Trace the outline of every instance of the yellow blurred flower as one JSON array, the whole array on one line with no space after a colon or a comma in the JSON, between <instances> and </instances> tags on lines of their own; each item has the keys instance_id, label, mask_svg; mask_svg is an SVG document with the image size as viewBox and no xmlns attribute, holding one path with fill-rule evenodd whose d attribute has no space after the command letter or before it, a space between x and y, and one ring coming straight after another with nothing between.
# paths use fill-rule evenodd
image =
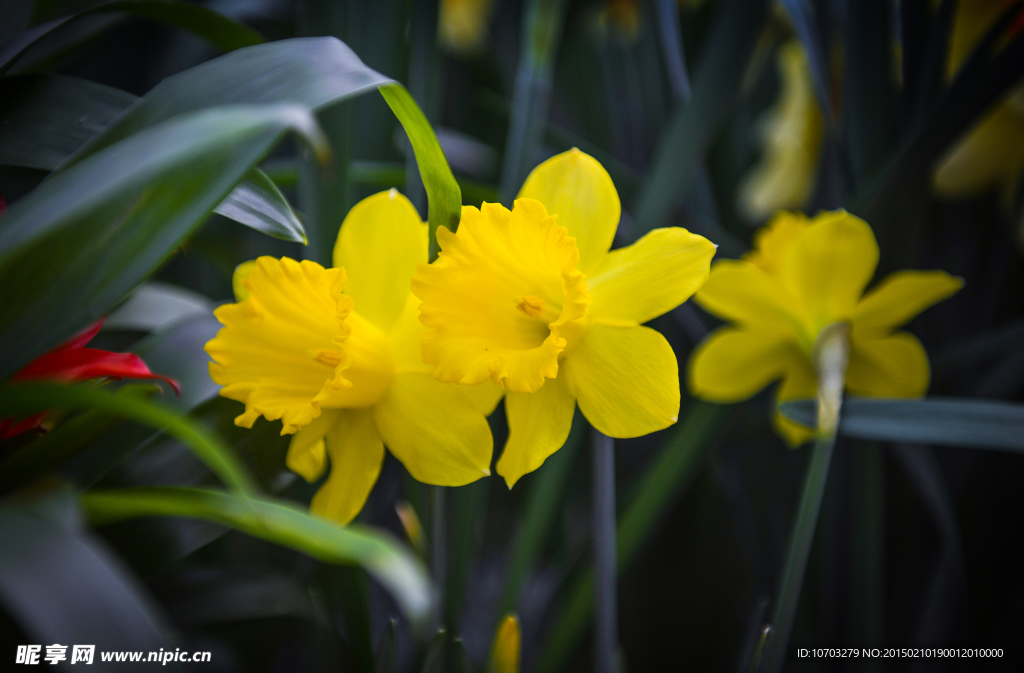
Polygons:
<instances>
[{"instance_id":1,"label":"yellow blurred flower","mask_svg":"<svg viewBox=\"0 0 1024 673\"><path fill-rule=\"evenodd\" d=\"M799 41L794 39L780 47L777 54L777 64L780 81L780 91L774 106L765 113L758 124L759 136L763 151L762 159L743 178L737 194L737 208L741 216L752 222L762 222L779 210L804 207L814 189L823 133L823 118L815 97L807 55Z\"/></svg>"},{"instance_id":2,"label":"yellow blurred flower","mask_svg":"<svg viewBox=\"0 0 1024 673\"><path fill-rule=\"evenodd\" d=\"M781 212L755 235L755 249L739 260L720 260L713 266L707 283L695 295L696 302L708 311L734 324L714 331L692 354L688 372L689 388L694 395L715 402L731 403L750 397L775 380L783 379L777 393L778 402L815 397L818 383L810 356L821 331L834 323L848 323L851 347L845 387L852 394L880 397L921 397L928 388L930 374L927 356L919 340L907 331L894 331L929 306L957 292L963 281L942 271L900 271L890 275L864 295L878 261L878 245L868 224L843 210L821 213L812 219L798 213ZM793 446L812 438L811 430L775 414L777 431Z\"/></svg>"},{"instance_id":3,"label":"yellow blurred flower","mask_svg":"<svg viewBox=\"0 0 1024 673\"><path fill-rule=\"evenodd\" d=\"M393 190L369 197L352 208L341 228L333 254L334 268L328 270L313 262L263 257L236 269L237 303L220 306L214 314L225 327L205 346L213 361L209 372L224 396L244 403L247 409L234 422L249 428L260 415L283 422L282 434L293 434L287 458L288 466L312 483L325 472L328 455L332 466L329 477L310 504L313 512L347 524L359 512L379 474L386 445L417 480L449 486L464 485L488 474L493 442L485 417L497 401L479 399L470 389L438 383L420 357L420 340L425 331L417 320L418 301L410 294L409 283L417 265L427 260L427 231L410 201Z\"/></svg>"},{"instance_id":4,"label":"yellow blurred flower","mask_svg":"<svg viewBox=\"0 0 1024 673\"><path fill-rule=\"evenodd\" d=\"M1024 86L1017 86L964 135L940 160L933 175L934 190L939 196L950 199L970 198L995 189L1002 190L1004 203L1009 204L1012 192L1024 168ZM1005 0L960 0L957 4L947 63L947 78L951 80L975 47L1010 3ZM1010 32L1020 31L1019 19Z\"/></svg>"},{"instance_id":5,"label":"yellow blurred flower","mask_svg":"<svg viewBox=\"0 0 1024 673\"><path fill-rule=\"evenodd\" d=\"M501 623L495 636L488 669L488 673L518 673L519 669L521 644L520 627L517 617L513 614L508 614Z\"/></svg>"},{"instance_id":6,"label":"yellow blurred flower","mask_svg":"<svg viewBox=\"0 0 1024 673\"><path fill-rule=\"evenodd\" d=\"M492 0L441 0L439 11L438 38L444 47L453 52L467 54L478 51L485 44L492 4Z\"/></svg>"},{"instance_id":7,"label":"yellow blurred flower","mask_svg":"<svg viewBox=\"0 0 1024 673\"><path fill-rule=\"evenodd\" d=\"M510 487L523 475L535 469L566 440L577 400L584 415L600 432L613 437L634 437L667 427L676 421L679 407L678 367L671 347L658 332L640 325L684 302L705 281L715 245L679 227L654 230L632 246L609 252L620 216L620 201L610 176L595 159L575 149L547 160L529 175L511 211L496 203L464 208L457 234L439 227L437 239L442 251L436 263L420 266L411 288L421 300L421 321L430 329L423 342L423 360L435 365L434 376L444 382L478 384L490 379L505 391L510 437L496 468Z\"/></svg>"}]
</instances>

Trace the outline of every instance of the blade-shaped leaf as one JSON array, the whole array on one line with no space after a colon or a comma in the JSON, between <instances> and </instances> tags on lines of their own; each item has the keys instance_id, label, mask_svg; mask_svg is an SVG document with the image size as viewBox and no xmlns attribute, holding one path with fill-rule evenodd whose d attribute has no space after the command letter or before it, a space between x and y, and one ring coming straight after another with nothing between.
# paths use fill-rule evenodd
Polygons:
<instances>
[{"instance_id":1,"label":"blade-shaped leaf","mask_svg":"<svg viewBox=\"0 0 1024 673\"><path fill-rule=\"evenodd\" d=\"M0 164L24 166L50 171L55 168L88 140L106 126L137 99L132 94L84 79L61 75L20 75L0 79Z\"/></svg>"},{"instance_id":2,"label":"blade-shaped leaf","mask_svg":"<svg viewBox=\"0 0 1024 673\"><path fill-rule=\"evenodd\" d=\"M216 106L250 104L296 103L315 110L393 82L363 64L355 53L342 42L332 37L289 39L237 50L163 80L69 160L62 170L135 133L176 116Z\"/></svg>"},{"instance_id":3,"label":"blade-shaped leaf","mask_svg":"<svg viewBox=\"0 0 1024 673\"><path fill-rule=\"evenodd\" d=\"M276 238L307 244L308 240L304 229L287 200L271 179L258 169L254 168L247 173L246 177L214 211L219 214Z\"/></svg>"},{"instance_id":4,"label":"blade-shaped leaf","mask_svg":"<svg viewBox=\"0 0 1024 673\"><path fill-rule=\"evenodd\" d=\"M1024 453L1024 405L964 398L930 398L922 400L848 398L843 403L839 434L850 437L886 441L939 445L987 448ZM815 423L816 408L814 400L800 400L781 404L780 411L791 420L812 427Z\"/></svg>"},{"instance_id":5,"label":"blade-shaped leaf","mask_svg":"<svg viewBox=\"0 0 1024 673\"><path fill-rule=\"evenodd\" d=\"M0 49L0 74L5 73L32 45L62 27L83 17L114 12L125 13L185 29L205 39L225 51L230 51L243 47L263 43L266 39L254 30L208 8L198 4L173 0L119 0L95 6L78 13L57 19L34 27L11 40Z\"/></svg>"},{"instance_id":6,"label":"blade-shaped leaf","mask_svg":"<svg viewBox=\"0 0 1024 673\"><path fill-rule=\"evenodd\" d=\"M22 75L0 79L0 164L15 165L52 171L138 99L131 94L87 80L68 76L40 75ZM257 169L253 169L231 194L217 207L216 212L271 236L297 242L306 242L305 232L292 209L275 184Z\"/></svg>"},{"instance_id":7,"label":"blade-shaped leaf","mask_svg":"<svg viewBox=\"0 0 1024 673\"><path fill-rule=\"evenodd\" d=\"M123 565L103 545L81 530L76 506L71 492L62 490L37 500L16 505L8 501L0 509L0 527L5 541L0 550L0 599L5 610L35 642L96 644L103 648L152 651L169 646L166 621ZM96 670L107 670L96 655ZM13 661L13 653L7 653L6 660Z\"/></svg>"},{"instance_id":8,"label":"blade-shaped leaf","mask_svg":"<svg viewBox=\"0 0 1024 673\"><path fill-rule=\"evenodd\" d=\"M422 180L429 199L428 226L431 249L436 249L436 228L443 225L453 232L457 228L461 215L462 200L460 188L454 177L436 136L428 121L408 92L400 85L380 86L381 93L406 131L414 151Z\"/></svg>"},{"instance_id":9,"label":"blade-shaped leaf","mask_svg":"<svg viewBox=\"0 0 1024 673\"><path fill-rule=\"evenodd\" d=\"M95 410L120 416L163 431L181 441L225 483L244 493L252 493L257 489L247 470L220 440L200 425L159 404L140 399L134 394L113 393L95 386L52 383L15 383L0 388L0 417L11 416L25 417L49 409L78 410Z\"/></svg>"},{"instance_id":10,"label":"blade-shaped leaf","mask_svg":"<svg viewBox=\"0 0 1024 673\"><path fill-rule=\"evenodd\" d=\"M310 111L295 105L221 107L184 116L139 133L53 176L17 203L0 219L0 283L5 289L5 300L0 306L0 348L5 354L0 370L2 379L105 312L157 267L205 218L285 133L293 129L308 139L320 152L326 152Z\"/></svg>"},{"instance_id":11,"label":"blade-shaped leaf","mask_svg":"<svg viewBox=\"0 0 1024 673\"><path fill-rule=\"evenodd\" d=\"M412 623L421 628L432 618L436 598L426 570L414 554L387 534L357 525L342 526L330 521L314 517L290 503L269 499L243 499L215 490L168 487L147 487L86 493L80 500L91 521L101 524L141 516L182 516L198 518L233 527L259 538L296 549L325 562L339 564L357 563L362 566L390 591Z\"/></svg>"}]
</instances>

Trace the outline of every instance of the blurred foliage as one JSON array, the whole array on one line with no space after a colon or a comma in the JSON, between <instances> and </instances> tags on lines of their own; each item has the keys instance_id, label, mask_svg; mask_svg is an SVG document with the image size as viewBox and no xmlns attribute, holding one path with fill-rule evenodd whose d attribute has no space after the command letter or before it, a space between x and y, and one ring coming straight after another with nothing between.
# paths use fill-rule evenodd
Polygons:
<instances>
[{"instance_id":1,"label":"blurred foliage","mask_svg":"<svg viewBox=\"0 0 1024 673\"><path fill-rule=\"evenodd\" d=\"M146 397L125 384L68 391L3 387L0 417L53 408L61 422L50 435L26 434L0 442L0 647L7 662L21 643L95 643L100 650L211 650L211 664L180 666L222 671L590 671L593 606L589 429L578 413L565 447L511 490L494 477L447 491L444 508L390 456L354 528L344 529L304 513L317 488L287 470L279 425L261 420L250 431L232 425L241 405L216 396L202 347L219 329L211 308L231 298L234 267L261 254L328 261L341 218L362 197L393 187L406 192L432 227L457 220L458 205L509 199L535 164L575 146L602 162L623 199L616 248L655 228L679 224L719 244L718 258L742 256L769 211L742 205L757 174L765 199L811 213L845 207L870 223L881 249L878 279L899 268L942 269L966 280L963 291L910 323L932 361L931 400L898 404L851 401L840 427L795 617L792 642L820 644L950 644L1005 648L1000 671L1024 666L1024 549L1016 544L1024 518L1021 406L1024 398L1024 209L1019 88L1024 80L1020 3L1000 0L491 0L138 0L5 0L0 6L0 192L9 209L0 216L0 345L4 379L105 312L111 315L96 347L137 352L153 371L179 380L183 395ZM732 407L684 399L679 424L644 438L617 441L620 645L627 670L748 670L772 607L811 451L788 449L773 431L774 395L770 390ZM650 323L669 340L681 365L717 320L690 303ZM490 419L497 447L508 434L501 408ZM782 411L805 423L813 417L805 403L793 402ZM427 583L425 558L441 559L446 570Z\"/></svg>"}]
</instances>

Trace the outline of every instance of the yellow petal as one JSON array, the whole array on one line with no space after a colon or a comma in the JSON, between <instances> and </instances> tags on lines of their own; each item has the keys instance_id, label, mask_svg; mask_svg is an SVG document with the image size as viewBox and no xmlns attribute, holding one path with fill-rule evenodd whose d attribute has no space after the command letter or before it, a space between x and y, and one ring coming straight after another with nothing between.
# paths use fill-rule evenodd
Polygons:
<instances>
[{"instance_id":1,"label":"yellow petal","mask_svg":"<svg viewBox=\"0 0 1024 673\"><path fill-rule=\"evenodd\" d=\"M569 235L575 237L579 255L579 269L587 274L599 263L611 246L621 215L621 204L615 187L607 172L596 159L574 148L551 158L537 166L526 179L518 197L535 199L543 204L549 213L558 216L558 224L568 229Z\"/></svg>"},{"instance_id":2,"label":"yellow petal","mask_svg":"<svg viewBox=\"0 0 1024 673\"><path fill-rule=\"evenodd\" d=\"M498 204L484 204L480 210L465 206L456 235L439 227L438 241L442 251L436 263L421 265L412 283L413 293L422 300L420 319L430 331L423 339L422 360L435 365L434 376L442 382L476 384L489 379L513 392L532 392L558 373L558 356L567 346L566 326L584 315L590 302L584 275L576 269L578 254L574 241L538 201L520 198L511 212Z\"/></svg>"},{"instance_id":3,"label":"yellow petal","mask_svg":"<svg viewBox=\"0 0 1024 673\"><path fill-rule=\"evenodd\" d=\"M791 360L784 379L776 394L777 403L801 399L815 399L817 394L817 379L810 361L804 358ZM774 424L777 431L790 446L795 448L814 438L814 429L794 422L776 412L774 416Z\"/></svg>"},{"instance_id":4,"label":"yellow petal","mask_svg":"<svg viewBox=\"0 0 1024 673\"><path fill-rule=\"evenodd\" d=\"M885 338L868 340L853 339L851 355L846 378L846 388L851 393L864 396L913 398L922 397L927 391L930 379L930 370L926 352L916 337L907 332L898 332Z\"/></svg>"},{"instance_id":5,"label":"yellow petal","mask_svg":"<svg viewBox=\"0 0 1024 673\"><path fill-rule=\"evenodd\" d=\"M492 439L489 426L463 386L440 383L427 374L398 374L395 378L387 394L375 408L377 424L388 448L405 466L413 477L424 483L448 486L464 485L490 474Z\"/></svg>"},{"instance_id":6,"label":"yellow petal","mask_svg":"<svg viewBox=\"0 0 1024 673\"><path fill-rule=\"evenodd\" d=\"M826 325L849 318L865 287L873 275L878 259L879 251L874 235L866 222L844 211L822 212L811 220L811 224L795 240L779 271L780 276L800 301L808 329L813 338Z\"/></svg>"},{"instance_id":7,"label":"yellow petal","mask_svg":"<svg viewBox=\"0 0 1024 673\"><path fill-rule=\"evenodd\" d=\"M262 257L241 284L250 293L244 301L219 307L214 314L225 327L204 348L214 361L210 365L211 378L223 387L220 395L246 403L246 413L236 419L237 424L248 427L262 414L269 420L283 419L282 434L292 433L319 415L321 406L339 405L352 385L342 373L349 364L349 358L342 346L351 331L347 321L353 301L342 293L346 279L344 269L325 269L314 262Z\"/></svg>"},{"instance_id":8,"label":"yellow petal","mask_svg":"<svg viewBox=\"0 0 1024 673\"><path fill-rule=\"evenodd\" d=\"M676 307L688 299L708 278L710 261L717 247L704 237L674 227L654 230L632 245L610 252L588 279L588 288L593 298L591 314L594 321L644 323Z\"/></svg>"},{"instance_id":9,"label":"yellow petal","mask_svg":"<svg viewBox=\"0 0 1024 673\"><path fill-rule=\"evenodd\" d=\"M508 614L503 620L495 636L488 673L518 673L520 658L520 628L518 618L513 614Z\"/></svg>"},{"instance_id":10,"label":"yellow petal","mask_svg":"<svg viewBox=\"0 0 1024 673\"><path fill-rule=\"evenodd\" d=\"M421 354L421 345L423 337L428 334L428 329L419 321L419 312L420 300L410 293L406 307L393 325L390 333L396 365L396 373L411 374L415 373L432 375L434 367L423 362ZM488 381L477 385L463 386L463 390L473 402L476 409L485 417L492 413L504 394L502 389Z\"/></svg>"},{"instance_id":11,"label":"yellow petal","mask_svg":"<svg viewBox=\"0 0 1024 673\"><path fill-rule=\"evenodd\" d=\"M717 330L697 346L692 353L688 369L689 390L693 395L713 402L728 403L737 402L751 397L773 381L783 377L791 360L800 356L797 345L792 341L774 334L724 327Z\"/></svg>"},{"instance_id":12,"label":"yellow petal","mask_svg":"<svg viewBox=\"0 0 1024 673\"><path fill-rule=\"evenodd\" d=\"M364 317L383 330L387 331L404 308L409 292L410 282L418 264L427 262L427 231L415 208L406 197L393 189L363 199L350 210L341 227L333 253L333 265L346 268L349 280L344 292L355 300L355 309Z\"/></svg>"},{"instance_id":13,"label":"yellow petal","mask_svg":"<svg viewBox=\"0 0 1024 673\"><path fill-rule=\"evenodd\" d=\"M694 295L695 302L709 312L721 318L744 325L757 326L759 330L796 334L801 328L801 322L792 308L796 303L796 299L791 292L778 281L752 262L741 260L720 260L712 264L708 280Z\"/></svg>"},{"instance_id":14,"label":"yellow petal","mask_svg":"<svg viewBox=\"0 0 1024 673\"><path fill-rule=\"evenodd\" d=\"M853 311L852 320L854 330L863 333L890 331L904 324L930 306L956 293L963 285L963 280L952 276L943 271L900 271L889 275L882 282L863 297Z\"/></svg>"},{"instance_id":15,"label":"yellow petal","mask_svg":"<svg viewBox=\"0 0 1024 673\"><path fill-rule=\"evenodd\" d=\"M256 260L250 260L237 265L232 276L232 287L236 302L240 302L247 298L248 291L241 282L247 278L256 265Z\"/></svg>"},{"instance_id":16,"label":"yellow petal","mask_svg":"<svg viewBox=\"0 0 1024 673\"><path fill-rule=\"evenodd\" d=\"M754 249L745 254L742 258L755 264L770 275L777 276L781 266L788 255L794 242L811 223L803 213L784 211L780 211L774 215L766 225L758 229L754 235Z\"/></svg>"},{"instance_id":17,"label":"yellow petal","mask_svg":"<svg viewBox=\"0 0 1024 673\"><path fill-rule=\"evenodd\" d=\"M311 513L345 524L349 523L361 510L379 475L384 456L383 444L375 423L372 411L368 409L347 409L337 412L337 421L328 431L326 440L331 462L330 473L326 481L313 498L310 508Z\"/></svg>"},{"instance_id":18,"label":"yellow petal","mask_svg":"<svg viewBox=\"0 0 1024 673\"><path fill-rule=\"evenodd\" d=\"M666 427L677 421L680 398L677 361L671 347L660 333L645 327L615 327L592 325L578 346L567 357L565 364L574 386L580 409L592 425L603 434L616 438L637 437Z\"/></svg>"},{"instance_id":19,"label":"yellow petal","mask_svg":"<svg viewBox=\"0 0 1024 673\"><path fill-rule=\"evenodd\" d=\"M938 162L933 178L934 190L938 195L947 199L963 199L977 196L1000 187L1011 188L1024 167L1024 117L1008 102L1003 101L970 129Z\"/></svg>"},{"instance_id":20,"label":"yellow petal","mask_svg":"<svg viewBox=\"0 0 1024 673\"><path fill-rule=\"evenodd\" d=\"M497 470L510 489L525 474L537 469L548 457L564 445L570 430L576 402L565 372L561 372L556 379L548 380L536 393L509 393L506 397L505 407L508 420L509 436L503 452L497 464Z\"/></svg>"},{"instance_id":21,"label":"yellow petal","mask_svg":"<svg viewBox=\"0 0 1024 673\"><path fill-rule=\"evenodd\" d=\"M793 39L778 49L777 64L780 80L780 92L776 102L759 121L758 125L764 152L760 162L743 177L738 190L737 209L744 218L752 222L761 221L781 209L802 207L810 197L815 183L824 127L823 120L813 88L807 56L799 41Z\"/></svg>"},{"instance_id":22,"label":"yellow petal","mask_svg":"<svg viewBox=\"0 0 1024 673\"><path fill-rule=\"evenodd\" d=\"M319 479L326 468L326 445L324 439L327 433L337 421L340 411L324 409L320 415L293 435L290 441L286 461L287 467L301 476L308 482L312 483Z\"/></svg>"}]
</instances>

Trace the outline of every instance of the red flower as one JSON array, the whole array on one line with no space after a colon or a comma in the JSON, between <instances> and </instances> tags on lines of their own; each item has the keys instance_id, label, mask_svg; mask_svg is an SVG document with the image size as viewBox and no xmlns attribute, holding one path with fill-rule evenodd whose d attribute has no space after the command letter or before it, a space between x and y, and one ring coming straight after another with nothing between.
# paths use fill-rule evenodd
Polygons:
<instances>
[{"instance_id":1,"label":"red flower","mask_svg":"<svg viewBox=\"0 0 1024 673\"><path fill-rule=\"evenodd\" d=\"M11 378L16 381L43 380L76 383L92 379L160 379L172 386L176 393L180 393L180 386L175 380L153 373L137 355L130 353L119 353L83 347L99 332L103 322L101 318L85 330L66 342L32 361ZM20 421L14 418L0 419L0 439L4 439L39 427L49 412L43 412Z\"/></svg>"}]
</instances>

